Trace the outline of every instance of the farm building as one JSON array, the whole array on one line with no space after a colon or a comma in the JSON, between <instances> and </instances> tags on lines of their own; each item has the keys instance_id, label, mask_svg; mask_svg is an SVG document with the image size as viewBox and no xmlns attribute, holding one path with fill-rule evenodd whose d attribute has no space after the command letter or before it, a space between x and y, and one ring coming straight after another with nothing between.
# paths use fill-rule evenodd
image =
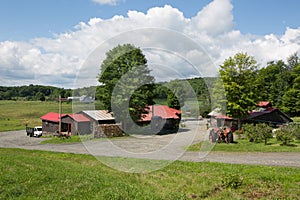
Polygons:
<instances>
[{"instance_id":1,"label":"farm building","mask_svg":"<svg viewBox=\"0 0 300 200\"><path fill-rule=\"evenodd\" d=\"M82 114L67 114L61 118L62 124L67 124L68 128L67 133L71 132L73 136L74 135L83 134L87 134L91 133L91 129L90 120Z\"/></svg>"},{"instance_id":2,"label":"farm building","mask_svg":"<svg viewBox=\"0 0 300 200\"><path fill-rule=\"evenodd\" d=\"M66 132L74 134L72 135L76 135L79 133L83 134L84 133L89 133L91 132L90 127L90 120L83 115L81 114L63 114L59 115L59 113L51 112L39 118L42 120L42 129L44 133L57 133L59 130L59 121L61 117L61 132Z\"/></svg>"},{"instance_id":3,"label":"farm building","mask_svg":"<svg viewBox=\"0 0 300 200\"><path fill-rule=\"evenodd\" d=\"M116 125L115 119L112 114L106 110L85 110L80 112L81 114L85 116L90 120L91 124L91 131L94 135L94 137L114 137L123 136L123 132L121 128L117 123Z\"/></svg>"},{"instance_id":4,"label":"farm building","mask_svg":"<svg viewBox=\"0 0 300 200\"><path fill-rule=\"evenodd\" d=\"M159 128L162 129L162 132L166 132L176 130L178 130L180 121L181 119L181 111L173 108L171 108L165 105L151 105L153 106L149 106L148 114L144 114L138 125L142 126L151 124L151 126L157 127L161 127Z\"/></svg>"},{"instance_id":5,"label":"farm building","mask_svg":"<svg viewBox=\"0 0 300 200\"><path fill-rule=\"evenodd\" d=\"M59 113L50 112L45 115L39 118L42 120L42 127L43 133L55 133L59 131ZM62 131L67 131L68 129L68 127L64 125L62 125L61 128ZM61 117L65 116L65 114L61 114Z\"/></svg>"},{"instance_id":6,"label":"farm building","mask_svg":"<svg viewBox=\"0 0 300 200\"><path fill-rule=\"evenodd\" d=\"M93 103L94 101L95 100L91 97L86 95L83 95L79 97L74 96L76 97L69 97L68 96L67 101L78 101L82 103Z\"/></svg>"},{"instance_id":7,"label":"farm building","mask_svg":"<svg viewBox=\"0 0 300 200\"><path fill-rule=\"evenodd\" d=\"M251 123L255 124L262 123L266 123L272 126L278 126L280 125L289 123L294 121L290 118L284 113L278 109L277 108L273 108L271 103L267 101L261 101L256 105L256 109L247 113L249 113L248 117L242 119L242 123ZM222 114L217 110L215 110L208 114L211 118L210 117L210 122L212 127L217 127L226 126L233 127L237 128L237 120Z\"/></svg>"},{"instance_id":8,"label":"farm building","mask_svg":"<svg viewBox=\"0 0 300 200\"><path fill-rule=\"evenodd\" d=\"M266 123L273 126L276 126L293 122L293 120L287 116L287 115L276 108L275 108L270 107L259 111L253 111L249 113L249 118L243 120L243 123L255 123L253 124L262 123Z\"/></svg>"},{"instance_id":9,"label":"farm building","mask_svg":"<svg viewBox=\"0 0 300 200\"><path fill-rule=\"evenodd\" d=\"M243 123L251 123L255 124L260 123L266 123L272 126L278 126L280 125L289 123L293 121L291 118L284 113L278 109L277 108L273 108L271 103L267 101L261 101L256 105L256 109L253 111L249 112L249 117L243 120Z\"/></svg>"},{"instance_id":10,"label":"farm building","mask_svg":"<svg viewBox=\"0 0 300 200\"><path fill-rule=\"evenodd\" d=\"M85 110L75 114L61 114L61 132L73 133L72 135L92 133L96 136L103 135L110 136L113 134L113 136L120 136L122 133L120 126L116 124L114 116L106 110ZM143 126L151 124L151 126L162 126L162 131L168 132L169 131L178 129L181 118L181 111L162 105L156 105L152 106L149 106L149 114L144 114L142 119L138 123L138 125ZM43 133L57 133L59 130L59 113L50 112L40 118L42 122Z\"/></svg>"},{"instance_id":11,"label":"farm building","mask_svg":"<svg viewBox=\"0 0 300 200\"><path fill-rule=\"evenodd\" d=\"M221 113L221 109L220 108L216 108L207 115L211 118L209 119L210 127L219 127L226 126L231 127L235 129L237 129L237 120L232 118L232 117L227 116Z\"/></svg>"}]
</instances>

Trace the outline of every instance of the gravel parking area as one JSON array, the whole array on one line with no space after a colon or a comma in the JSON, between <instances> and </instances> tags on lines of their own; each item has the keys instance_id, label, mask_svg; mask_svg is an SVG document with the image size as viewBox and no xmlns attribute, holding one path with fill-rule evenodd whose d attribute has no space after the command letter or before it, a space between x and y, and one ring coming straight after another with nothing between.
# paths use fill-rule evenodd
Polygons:
<instances>
[{"instance_id":1,"label":"gravel parking area","mask_svg":"<svg viewBox=\"0 0 300 200\"><path fill-rule=\"evenodd\" d=\"M48 138L36 138L27 136L25 130L20 131L0 132L0 148L18 148L40 150L63 152L83 154L91 154L97 156L114 156L127 157L142 158L166 160L179 160L195 162L199 162L203 161L239 164L257 164L279 166L283 166L300 167L300 153L252 153L242 152L238 153L224 152L186 152L185 147L193 143L195 143L207 138L207 134L205 128L205 122L200 121L196 122L186 122L187 127L176 134L163 135L143 136L140 135L132 137L108 140L108 139L68 144L40 144L40 142Z\"/></svg>"}]
</instances>

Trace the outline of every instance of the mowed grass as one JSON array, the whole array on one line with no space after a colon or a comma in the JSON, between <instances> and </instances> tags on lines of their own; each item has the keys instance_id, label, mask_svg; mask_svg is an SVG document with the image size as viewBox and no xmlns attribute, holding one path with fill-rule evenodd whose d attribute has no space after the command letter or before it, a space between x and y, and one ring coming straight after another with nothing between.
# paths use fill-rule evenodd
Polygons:
<instances>
[{"instance_id":1,"label":"mowed grass","mask_svg":"<svg viewBox=\"0 0 300 200\"><path fill-rule=\"evenodd\" d=\"M44 102L38 101L0 101L0 110L1 108L0 117L0 131L20 130L25 129L25 125L32 126L40 126L41 122L40 117L50 112L59 112L58 102L48 101ZM62 113L72 113L72 103L62 103Z\"/></svg>"},{"instance_id":2,"label":"mowed grass","mask_svg":"<svg viewBox=\"0 0 300 200\"><path fill-rule=\"evenodd\" d=\"M166 167L157 171L142 174L121 172L110 168L102 164L92 156L41 151L14 149L0 149L0 157L1 161L0 170L0 199L256 199L260 198L265 199L297 199L300 195L299 184L300 186L300 168L262 166L209 163L204 162L200 163L184 162L177 161ZM126 159L130 162L134 162L134 159L122 158L122 160ZM117 162L119 158L114 158ZM150 160L144 160L146 163Z\"/></svg>"},{"instance_id":3,"label":"mowed grass","mask_svg":"<svg viewBox=\"0 0 300 200\"><path fill-rule=\"evenodd\" d=\"M249 142L249 140L245 139L241 139L237 140L233 143L225 144L227 143L215 143L214 148L213 146L212 151L216 151L235 152L300 152L300 141L296 140L289 145L287 146L282 145L280 141L278 141L274 138L273 138L269 140L267 145L263 145L265 144L263 142L259 143ZM202 142L194 144L188 147L187 146L187 150L192 151L200 151L200 149L205 147L207 141L203 142ZM210 147L211 144L206 145Z\"/></svg>"}]
</instances>

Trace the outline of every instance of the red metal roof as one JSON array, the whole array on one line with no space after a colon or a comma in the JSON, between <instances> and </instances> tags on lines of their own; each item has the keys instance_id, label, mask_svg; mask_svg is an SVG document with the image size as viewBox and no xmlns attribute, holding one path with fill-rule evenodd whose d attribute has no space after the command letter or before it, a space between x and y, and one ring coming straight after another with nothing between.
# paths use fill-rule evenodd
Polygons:
<instances>
[{"instance_id":1,"label":"red metal roof","mask_svg":"<svg viewBox=\"0 0 300 200\"><path fill-rule=\"evenodd\" d=\"M89 119L82 114L61 114L61 118L67 117L68 116L74 120L74 121L81 122L86 122L90 121ZM59 122L59 113L51 112L39 118L42 120L54 122Z\"/></svg>"},{"instance_id":2,"label":"red metal roof","mask_svg":"<svg viewBox=\"0 0 300 200\"><path fill-rule=\"evenodd\" d=\"M258 102L256 106L261 107L266 107L271 106L271 103L268 101L260 101L259 104Z\"/></svg>"},{"instance_id":3,"label":"red metal roof","mask_svg":"<svg viewBox=\"0 0 300 200\"><path fill-rule=\"evenodd\" d=\"M154 116L159 116L163 118L164 119L180 119L179 115L181 115L181 111L173 108L171 108L165 105L154 105L154 106L148 106L149 108L149 113L144 115L141 121L151 121L153 114L153 107L154 107Z\"/></svg>"},{"instance_id":4,"label":"red metal roof","mask_svg":"<svg viewBox=\"0 0 300 200\"><path fill-rule=\"evenodd\" d=\"M39 118L42 120L55 122L59 122L59 113L51 112L49 113L48 113L45 115ZM61 114L61 118L62 117L66 116L66 114Z\"/></svg>"},{"instance_id":5,"label":"red metal roof","mask_svg":"<svg viewBox=\"0 0 300 200\"><path fill-rule=\"evenodd\" d=\"M74 121L79 122L89 122L90 120L82 114L69 114L65 115L68 116L74 120Z\"/></svg>"},{"instance_id":6,"label":"red metal roof","mask_svg":"<svg viewBox=\"0 0 300 200\"><path fill-rule=\"evenodd\" d=\"M262 111L257 111L249 112L250 118L252 118L262 115L273 112L274 111L279 109L273 108L268 108Z\"/></svg>"}]
</instances>

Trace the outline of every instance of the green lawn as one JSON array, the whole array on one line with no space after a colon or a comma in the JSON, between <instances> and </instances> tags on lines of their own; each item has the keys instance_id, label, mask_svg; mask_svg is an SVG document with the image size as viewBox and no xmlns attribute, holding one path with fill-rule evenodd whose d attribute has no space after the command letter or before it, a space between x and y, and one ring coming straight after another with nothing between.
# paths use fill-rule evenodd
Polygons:
<instances>
[{"instance_id":1,"label":"green lawn","mask_svg":"<svg viewBox=\"0 0 300 200\"><path fill-rule=\"evenodd\" d=\"M92 141L103 140L107 140L108 138L94 138L94 135L90 134L86 134L88 135L83 135L77 136L79 135L72 136L68 138L62 137L53 136L49 135L45 136L42 136L42 138L48 138L48 139L41 142L40 144L58 144L71 143L75 143L84 142L92 140ZM117 137L109 138L110 141L111 140L116 140L125 139L129 137L130 136L123 136L121 137Z\"/></svg>"},{"instance_id":2,"label":"green lawn","mask_svg":"<svg viewBox=\"0 0 300 200\"><path fill-rule=\"evenodd\" d=\"M282 143L278 141L274 138L270 139L267 145L264 145L264 143L257 143L249 142L249 140L244 139L240 139L236 141L233 143L228 144L224 143L216 143L212 150L213 151L237 152L300 152L300 141L295 141L288 146L284 146L280 144ZM205 142L199 142L201 143L194 144L188 147L187 150L192 151L199 151L202 145L202 147L207 143Z\"/></svg>"},{"instance_id":3,"label":"green lawn","mask_svg":"<svg viewBox=\"0 0 300 200\"><path fill-rule=\"evenodd\" d=\"M142 174L120 172L103 165L92 156L88 155L83 155L38 151L15 149L0 149L0 157L1 161L0 170L0 199L171 199L256 199L260 198L267 199L297 199L300 195L299 185L300 183L300 169L296 168L244 165L225 164L204 162L200 163L183 162L177 161L166 167L154 172ZM134 162L134 159L122 158L123 161ZM144 160L144 162L153 162L148 160ZM119 158L114 158L117 162Z\"/></svg>"}]
</instances>

